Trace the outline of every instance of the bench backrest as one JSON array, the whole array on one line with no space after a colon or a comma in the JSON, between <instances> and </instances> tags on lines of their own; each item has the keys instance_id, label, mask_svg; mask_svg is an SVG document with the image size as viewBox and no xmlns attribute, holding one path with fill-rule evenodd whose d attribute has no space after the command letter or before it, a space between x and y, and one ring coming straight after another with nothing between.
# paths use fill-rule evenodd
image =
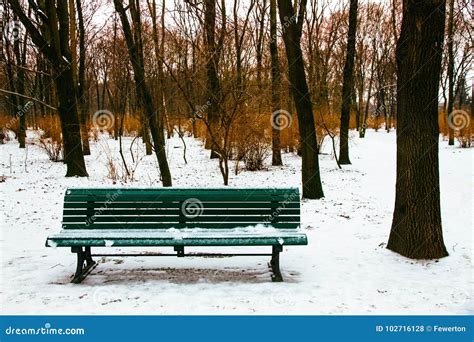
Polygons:
<instances>
[{"instance_id":1,"label":"bench backrest","mask_svg":"<svg viewBox=\"0 0 474 342\"><path fill-rule=\"evenodd\" d=\"M298 188L272 189L194 189L172 188L155 188L139 189L135 188L107 189L103 188L99 189L73 188L66 191L64 200L63 229L138 229L142 228L151 229L186 228L231 228L251 226L261 224L278 228L298 228L300 224L300 197Z\"/></svg>"}]
</instances>

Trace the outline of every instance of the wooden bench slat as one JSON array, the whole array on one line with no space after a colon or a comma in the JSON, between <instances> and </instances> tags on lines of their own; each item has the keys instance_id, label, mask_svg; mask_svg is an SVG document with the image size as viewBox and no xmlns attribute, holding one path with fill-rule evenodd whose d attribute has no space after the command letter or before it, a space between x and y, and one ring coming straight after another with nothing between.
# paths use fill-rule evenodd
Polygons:
<instances>
[{"instance_id":1,"label":"wooden bench slat","mask_svg":"<svg viewBox=\"0 0 474 342\"><path fill-rule=\"evenodd\" d=\"M47 246L61 247L66 246L146 246L216 246L265 245L307 245L307 239L305 234L284 230L267 229L268 231L261 230L252 232L243 230L217 230L197 231L183 230L163 231L149 230L143 231L129 230L118 232L115 230L100 230L96 231L82 230L71 233L65 232L48 237Z\"/></svg>"},{"instance_id":2,"label":"wooden bench slat","mask_svg":"<svg viewBox=\"0 0 474 342\"><path fill-rule=\"evenodd\" d=\"M92 203L84 202L68 202L64 203L64 209L83 208L102 208L106 209L123 208L141 208L150 209L154 208L181 209L182 203L178 201L174 202L165 202L155 201L157 202L144 201L140 202L135 200L136 201L122 202L96 202ZM283 203L279 202L258 202L244 201L237 202L223 201L213 202L207 201L209 202L203 202L203 208L216 209L223 208L221 209L234 208L239 209L252 208L256 209L261 208L274 208L283 207L289 209L300 209L300 202L287 202Z\"/></svg>"},{"instance_id":3,"label":"wooden bench slat","mask_svg":"<svg viewBox=\"0 0 474 342\"><path fill-rule=\"evenodd\" d=\"M307 245L307 241L306 237L291 237L289 238L263 237L253 238L218 239L214 238L200 239L115 239L111 240L97 239L64 239L48 240L48 246L59 247L89 246L90 247L143 247L152 246L156 247L177 246L263 246L273 246L282 244L285 245Z\"/></svg>"},{"instance_id":4,"label":"wooden bench slat","mask_svg":"<svg viewBox=\"0 0 474 342\"><path fill-rule=\"evenodd\" d=\"M186 196L191 196L195 194L207 193L218 194L246 194L250 193L257 194L299 194L299 188L221 188L178 188L174 187L172 188L71 188L66 190L66 195L80 195L101 194L108 195L116 193L142 194L147 193L154 193L158 192L162 193L183 194Z\"/></svg>"},{"instance_id":5,"label":"wooden bench slat","mask_svg":"<svg viewBox=\"0 0 474 342\"><path fill-rule=\"evenodd\" d=\"M253 236L298 236L304 234L292 229L275 229L271 227L257 226L246 226L246 227L226 229L202 229L198 228L190 229L183 229L179 230L175 229L160 230L150 229L123 229L121 230L111 229L89 230L91 229L70 230L68 231L64 230L56 234L50 235L51 238L65 237L108 238L106 237L125 238L139 237L143 238L150 237L172 237L178 234L184 234L188 236L204 237Z\"/></svg>"},{"instance_id":6,"label":"wooden bench slat","mask_svg":"<svg viewBox=\"0 0 474 342\"><path fill-rule=\"evenodd\" d=\"M269 215L263 216L205 216L201 215L193 218L187 218L184 216L96 216L91 219L94 223L128 223L130 224L142 222L162 222L177 223L184 222L188 223L197 222L222 222L229 223L248 222L255 223L271 221L274 222L299 222L299 217L295 216L280 216L270 217ZM78 223L85 222L87 218L82 216L68 216L63 218L63 223L71 223L75 222Z\"/></svg>"},{"instance_id":7,"label":"wooden bench slat","mask_svg":"<svg viewBox=\"0 0 474 342\"><path fill-rule=\"evenodd\" d=\"M126 223L121 224L119 223L96 223L88 225L84 223L63 223L63 229L164 229L175 228L179 229L186 228L202 228L207 229L220 228L225 229L242 227L247 226L252 224L252 222L247 222L242 224L230 223L213 223L191 222L182 224L158 223L136 223L132 224ZM284 223L272 223L271 226L275 228L291 229L295 229L300 226L300 222L288 222ZM262 222L255 222L254 225L261 223Z\"/></svg>"},{"instance_id":8,"label":"wooden bench slat","mask_svg":"<svg viewBox=\"0 0 474 342\"><path fill-rule=\"evenodd\" d=\"M179 215L183 212L178 208L174 209L159 209L155 208L147 209L112 209L106 208L108 209L96 210L94 211L94 215L98 216L111 215L125 215L129 216L152 215ZM270 215L275 212L275 209L270 208L242 209L227 209L229 210L203 208L202 215L207 215L224 216L229 214L236 215ZM65 209L63 212L63 216L87 216L91 213L85 208L80 208L78 209ZM280 216L287 215L300 215L300 209L282 208L278 212Z\"/></svg>"},{"instance_id":9,"label":"wooden bench slat","mask_svg":"<svg viewBox=\"0 0 474 342\"><path fill-rule=\"evenodd\" d=\"M121 193L116 195L98 195L94 194L88 195L66 195L64 201L67 202L84 202L91 201L108 202L106 201L115 202L127 202L140 200L141 201L175 201L198 200L202 202L211 201L216 201L217 198L223 201L253 201L258 202L281 201L287 200L287 196L280 194L271 195L261 194L245 194L239 195L235 194L214 194L210 193L204 194L195 194L187 196L184 196L180 194L167 193L151 194L125 194Z\"/></svg>"}]
</instances>

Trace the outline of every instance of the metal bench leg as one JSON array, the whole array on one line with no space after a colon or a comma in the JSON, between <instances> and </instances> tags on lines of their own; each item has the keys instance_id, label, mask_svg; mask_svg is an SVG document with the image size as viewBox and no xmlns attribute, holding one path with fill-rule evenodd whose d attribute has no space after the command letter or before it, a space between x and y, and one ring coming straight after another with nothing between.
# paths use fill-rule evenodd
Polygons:
<instances>
[{"instance_id":1,"label":"metal bench leg","mask_svg":"<svg viewBox=\"0 0 474 342\"><path fill-rule=\"evenodd\" d=\"M275 282L283 282L283 280L281 272L280 273L279 256L280 252L283 250L281 245L273 245L272 248L272 257L269 265L272 271L272 281Z\"/></svg>"},{"instance_id":2,"label":"metal bench leg","mask_svg":"<svg viewBox=\"0 0 474 342\"><path fill-rule=\"evenodd\" d=\"M76 271L73 278L71 282L74 283L81 283L87 276L97 264L93 260L91 256L91 251L90 247L84 247L84 251L82 247L72 247L71 250L72 252L77 254L77 262Z\"/></svg>"},{"instance_id":3,"label":"metal bench leg","mask_svg":"<svg viewBox=\"0 0 474 342\"><path fill-rule=\"evenodd\" d=\"M85 247L84 252L85 259L87 266L89 266L95 264L95 262L92 258L91 253L91 247Z\"/></svg>"}]
</instances>

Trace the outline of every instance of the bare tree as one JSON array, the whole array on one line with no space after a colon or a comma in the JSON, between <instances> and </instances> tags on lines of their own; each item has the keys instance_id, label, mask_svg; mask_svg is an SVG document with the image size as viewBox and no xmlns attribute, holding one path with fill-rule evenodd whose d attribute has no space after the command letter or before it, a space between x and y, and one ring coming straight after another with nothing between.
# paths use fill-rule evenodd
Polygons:
<instances>
[{"instance_id":1,"label":"bare tree","mask_svg":"<svg viewBox=\"0 0 474 342\"><path fill-rule=\"evenodd\" d=\"M448 89L448 99L447 110L448 120L449 122L449 117L452 113L454 108L454 82L455 84L454 75L454 69L455 67L453 42L454 38L454 6L455 0L449 0L448 13L447 41L447 61L448 65L447 67ZM448 144L450 145L454 145L454 129L448 124L448 135L449 139Z\"/></svg>"},{"instance_id":2,"label":"bare tree","mask_svg":"<svg viewBox=\"0 0 474 342\"><path fill-rule=\"evenodd\" d=\"M78 25L79 47L79 57L77 94L78 102L79 116L81 127L82 142L84 155L90 155L90 150L88 130L87 125L88 119L87 108L87 104L85 88L86 79L85 74L86 53L85 38L85 30L83 13L81 1L80 0L76 0Z\"/></svg>"},{"instance_id":3,"label":"bare tree","mask_svg":"<svg viewBox=\"0 0 474 342\"><path fill-rule=\"evenodd\" d=\"M36 15L40 18L44 25L48 29L49 39L44 36L25 13L18 0L9 0L11 7L28 32L33 42L37 47L48 59L52 65L53 69L55 86L59 104L58 110L60 115L63 140L64 157L67 168L66 176L88 176L85 164L82 147L80 127L77 111L75 86L72 69L69 30L69 24L68 5L67 0L46 0L44 4L45 10L43 12L33 0L29 2Z\"/></svg>"},{"instance_id":4,"label":"bare tree","mask_svg":"<svg viewBox=\"0 0 474 342\"><path fill-rule=\"evenodd\" d=\"M205 0L204 5L204 24L206 48L206 57L207 61L206 65L207 79L207 90L210 104L207 106L208 112L208 116L209 126L211 129L217 125L219 110L219 105L221 102L221 86L219 80L218 69L221 52L223 47L225 32L225 0L222 0L221 8L223 21L222 24L221 33L217 41L215 33L216 29L216 0ZM206 148L211 148L211 158L218 158L214 144L208 128L208 135L206 141Z\"/></svg>"},{"instance_id":5,"label":"bare tree","mask_svg":"<svg viewBox=\"0 0 474 342\"><path fill-rule=\"evenodd\" d=\"M340 141L339 164L351 164L349 156L349 129L352 94L354 86L353 77L354 62L357 24L358 0L351 0L349 14L349 23L347 44L346 59L344 69L342 92L341 121L340 130Z\"/></svg>"},{"instance_id":6,"label":"bare tree","mask_svg":"<svg viewBox=\"0 0 474 342\"><path fill-rule=\"evenodd\" d=\"M281 121L279 117L281 108L280 94L281 88L281 75L278 52L277 29L277 7L276 0L270 0L270 42L269 47L270 49L271 61L272 107L272 130L272 165L277 166L282 164L280 140L280 132L281 128L277 126Z\"/></svg>"},{"instance_id":7,"label":"bare tree","mask_svg":"<svg viewBox=\"0 0 474 342\"><path fill-rule=\"evenodd\" d=\"M301 44L302 27L306 8L306 0L297 1L298 6L296 11L290 0L278 0L279 13L281 24L283 28L283 38L285 45L288 64L288 69L289 79L291 83L292 93L295 103L298 118L300 137L300 145L302 160L302 173L303 197L310 199L318 199L324 197L320 176L318 150L312 104L309 94Z\"/></svg>"},{"instance_id":8,"label":"bare tree","mask_svg":"<svg viewBox=\"0 0 474 342\"><path fill-rule=\"evenodd\" d=\"M133 33L132 31L126 11L121 0L114 0L115 9L118 13L122 23L122 27L127 45L134 74L135 83L137 94L140 98L142 104L146 115L147 123L149 125L153 142L154 151L157 158L162 178L163 186L172 186L172 180L166 156L164 136L163 128L160 121L157 117L151 94L145 81L145 75L142 42L140 11L140 5L139 0L130 0L128 7L130 11L133 24Z\"/></svg>"}]
</instances>

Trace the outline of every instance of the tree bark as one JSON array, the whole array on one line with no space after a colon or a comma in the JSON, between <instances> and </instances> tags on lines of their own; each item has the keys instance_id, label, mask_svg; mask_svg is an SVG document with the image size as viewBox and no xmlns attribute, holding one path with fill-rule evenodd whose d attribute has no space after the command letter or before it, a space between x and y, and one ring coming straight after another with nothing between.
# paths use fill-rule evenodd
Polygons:
<instances>
[{"instance_id":1,"label":"tree bark","mask_svg":"<svg viewBox=\"0 0 474 342\"><path fill-rule=\"evenodd\" d=\"M18 40L14 40L14 52L16 60L16 75L17 87L16 89L19 94L25 94L25 72L24 67L26 59L26 47L27 35L25 35L22 49L20 46L22 41ZM19 126L18 139L20 148L25 148L26 140L26 113L24 109L25 103L24 98L18 95L17 100L18 105L16 109L19 114Z\"/></svg>"},{"instance_id":2,"label":"tree bark","mask_svg":"<svg viewBox=\"0 0 474 342\"><path fill-rule=\"evenodd\" d=\"M447 34L447 44L448 66L447 74L448 78L448 97L447 114L448 123L452 122L450 117L454 109L455 96L454 91L454 66L455 68L454 53L453 41L454 35L454 0L449 0L449 12ZM448 145L454 145L454 129L448 124Z\"/></svg>"},{"instance_id":3,"label":"tree bark","mask_svg":"<svg viewBox=\"0 0 474 342\"><path fill-rule=\"evenodd\" d=\"M398 116L397 139L397 156L396 195L392 226L387 248L404 256L415 259L430 259L439 258L449 255L443 241L440 204L438 145L439 138L438 125L438 95L444 35L446 0L403 0L403 17L401 31L396 50L397 64L397 110Z\"/></svg>"},{"instance_id":4,"label":"tree bark","mask_svg":"<svg viewBox=\"0 0 474 342\"><path fill-rule=\"evenodd\" d=\"M77 92L79 115L81 130L81 135L83 150L84 155L90 155L90 148L88 130L87 124L88 122L87 103L86 99L87 93L84 91L85 87L85 60L86 56L85 45L85 31L83 15L82 9L82 5L80 0L76 0L78 22L79 46L79 56L78 79L78 83Z\"/></svg>"},{"instance_id":5,"label":"tree bark","mask_svg":"<svg viewBox=\"0 0 474 342\"><path fill-rule=\"evenodd\" d=\"M278 166L282 165L280 138L280 132L282 128L279 126L275 127L275 125L279 125L281 119L273 116L278 115L281 110L280 94L281 88L281 74L278 55L277 34L277 20L276 13L277 9L276 0L270 0L270 44L269 44L271 59L271 86L272 96L271 94L272 102L272 166Z\"/></svg>"},{"instance_id":6,"label":"tree bark","mask_svg":"<svg viewBox=\"0 0 474 342\"><path fill-rule=\"evenodd\" d=\"M221 88L217 71L218 70L219 56L220 52L215 39L216 13L216 0L205 0L204 27L205 25L205 37L207 57L206 67L207 81L207 89L209 100L209 104L207 110L208 120L210 124L210 128L214 131L217 124L219 112L220 92ZM214 145L213 140L208 130L206 141L205 148L211 149L211 158L218 158L218 154L216 152L216 148Z\"/></svg>"},{"instance_id":7,"label":"tree bark","mask_svg":"<svg viewBox=\"0 0 474 342\"><path fill-rule=\"evenodd\" d=\"M291 84L291 89L295 104L298 119L300 138L300 145L302 160L302 175L303 197L310 199L318 199L324 197L320 176L318 150L312 104L309 94L304 65L304 61L300 43L306 4L306 0L300 0L298 14L295 13L291 0L278 0L279 13L280 19L283 29L283 36L289 69L289 80Z\"/></svg>"},{"instance_id":8,"label":"tree bark","mask_svg":"<svg viewBox=\"0 0 474 342\"><path fill-rule=\"evenodd\" d=\"M351 0L349 12L349 23L347 44L346 59L343 74L342 99L341 112L340 137L339 164L344 165L351 164L349 156L349 133L350 115L352 99L353 85L353 75L355 52L356 35L357 25L358 0Z\"/></svg>"}]
</instances>

